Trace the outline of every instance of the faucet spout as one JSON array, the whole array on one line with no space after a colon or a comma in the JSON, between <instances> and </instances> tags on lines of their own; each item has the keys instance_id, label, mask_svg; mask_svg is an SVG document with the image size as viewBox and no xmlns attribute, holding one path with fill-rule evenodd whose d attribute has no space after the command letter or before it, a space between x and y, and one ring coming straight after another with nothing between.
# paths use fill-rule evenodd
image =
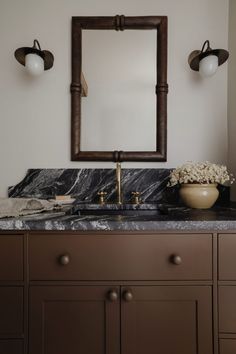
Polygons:
<instances>
[{"instance_id":1,"label":"faucet spout","mask_svg":"<svg viewBox=\"0 0 236 354\"><path fill-rule=\"evenodd\" d=\"M116 167L116 183L117 199L117 204L122 204L122 200L121 183L121 163L117 162Z\"/></svg>"}]
</instances>

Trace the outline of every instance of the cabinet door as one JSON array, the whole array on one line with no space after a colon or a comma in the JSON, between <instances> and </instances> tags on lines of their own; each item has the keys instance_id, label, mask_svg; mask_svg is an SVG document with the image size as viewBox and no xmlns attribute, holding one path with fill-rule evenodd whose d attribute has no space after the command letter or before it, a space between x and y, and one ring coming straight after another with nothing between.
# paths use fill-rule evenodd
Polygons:
<instances>
[{"instance_id":1,"label":"cabinet door","mask_svg":"<svg viewBox=\"0 0 236 354\"><path fill-rule=\"evenodd\" d=\"M164 354L212 354L212 317L211 300L212 294L211 287L207 286L140 286L135 286L128 288L122 288L121 323L121 344L121 354L155 354L159 353Z\"/></svg>"},{"instance_id":2,"label":"cabinet door","mask_svg":"<svg viewBox=\"0 0 236 354\"><path fill-rule=\"evenodd\" d=\"M9 287L0 286L0 338L16 338L22 337L24 329L23 328L23 287L7 286Z\"/></svg>"},{"instance_id":3,"label":"cabinet door","mask_svg":"<svg viewBox=\"0 0 236 354\"><path fill-rule=\"evenodd\" d=\"M49 286L41 287L35 286L30 289L30 312L29 353L38 354L105 354L120 354L120 332L119 328L120 320L120 313L119 288L111 288L100 286L69 286L65 287L57 286Z\"/></svg>"},{"instance_id":4,"label":"cabinet door","mask_svg":"<svg viewBox=\"0 0 236 354\"><path fill-rule=\"evenodd\" d=\"M219 237L219 280L236 280L236 234L220 234Z\"/></svg>"},{"instance_id":5,"label":"cabinet door","mask_svg":"<svg viewBox=\"0 0 236 354\"><path fill-rule=\"evenodd\" d=\"M17 281L23 280L23 239L22 235L13 235L7 234L9 235L0 235L0 280L7 281Z\"/></svg>"},{"instance_id":6,"label":"cabinet door","mask_svg":"<svg viewBox=\"0 0 236 354\"><path fill-rule=\"evenodd\" d=\"M235 303L236 295L236 286L219 286L219 332L224 333L236 333L236 301Z\"/></svg>"}]
</instances>

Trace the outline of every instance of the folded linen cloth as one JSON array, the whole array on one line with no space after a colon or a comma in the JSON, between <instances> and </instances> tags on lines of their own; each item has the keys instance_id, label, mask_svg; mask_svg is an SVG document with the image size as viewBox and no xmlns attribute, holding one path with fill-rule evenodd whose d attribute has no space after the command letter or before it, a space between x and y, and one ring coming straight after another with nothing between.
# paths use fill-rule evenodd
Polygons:
<instances>
[{"instance_id":1,"label":"folded linen cloth","mask_svg":"<svg viewBox=\"0 0 236 354\"><path fill-rule=\"evenodd\" d=\"M54 203L44 200L33 198L0 198L0 218L11 217L15 217L39 213L45 211L49 211L54 209Z\"/></svg>"}]
</instances>

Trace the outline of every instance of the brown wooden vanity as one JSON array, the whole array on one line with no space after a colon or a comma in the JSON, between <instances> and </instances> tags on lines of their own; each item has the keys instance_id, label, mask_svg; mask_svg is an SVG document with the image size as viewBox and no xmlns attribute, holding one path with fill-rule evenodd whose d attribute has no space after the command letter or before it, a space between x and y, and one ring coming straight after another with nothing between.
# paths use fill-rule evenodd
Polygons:
<instances>
[{"instance_id":1,"label":"brown wooden vanity","mask_svg":"<svg viewBox=\"0 0 236 354\"><path fill-rule=\"evenodd\" d=\"M5 232L1 231L0 239L0 354L122 354L234 354L236 350L236 233L144 232L79 231L73 232L55 231Z\"/></svg>"}]
</instances>

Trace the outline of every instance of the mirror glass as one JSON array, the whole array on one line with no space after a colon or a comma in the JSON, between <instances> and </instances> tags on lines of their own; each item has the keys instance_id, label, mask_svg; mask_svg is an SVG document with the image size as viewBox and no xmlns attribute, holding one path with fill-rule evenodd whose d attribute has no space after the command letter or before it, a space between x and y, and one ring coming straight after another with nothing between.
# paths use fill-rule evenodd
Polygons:
<instances>
[{"instance_id":1,"label":"mirror glass","mask_svg":"<svg viewBox=\"0 0 236 354\"><path fill-rule=\"evenodd\" d=\"M116 150L139 151L154 151L156 147L156 136L157 132L156 121L156 98L155 89L157 78L156 68L157 48L157 36L155 30L130 30L122 31L100 30L83 30L82 37L82 71L88 87L87 97L82 97L81 102L81 151L112 151Z\"/></svg>"}]
</instances>

